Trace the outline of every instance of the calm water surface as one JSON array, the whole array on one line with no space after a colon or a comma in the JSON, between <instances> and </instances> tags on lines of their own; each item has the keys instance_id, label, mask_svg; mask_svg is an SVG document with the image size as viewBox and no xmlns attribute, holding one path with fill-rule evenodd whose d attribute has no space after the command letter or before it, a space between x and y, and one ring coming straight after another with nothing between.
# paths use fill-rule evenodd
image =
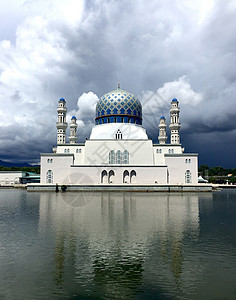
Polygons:
<instances>
[{"instance_id":1,"label":"calm water surface","mask_svg":"<svg viewBox=\"0 0 236 300\"><path fill-rule=\"evenodd\" d=\"M49 193L30 193L20 190L0 190L0 299L236 299L236 192L228 191L212 193L175 193L171 194L157 193Z\"/></svg>"}]
</instances>

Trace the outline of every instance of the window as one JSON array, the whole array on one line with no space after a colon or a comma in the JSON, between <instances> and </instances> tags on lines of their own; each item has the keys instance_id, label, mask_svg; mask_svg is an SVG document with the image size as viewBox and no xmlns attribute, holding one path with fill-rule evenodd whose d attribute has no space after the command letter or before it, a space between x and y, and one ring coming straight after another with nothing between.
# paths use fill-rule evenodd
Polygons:
<instances>
[{"instance_id":1,"label":"window","mask_svg":"<svg viewBox=\"0 0 236 300\"><path fill-rule=\"evenodd\" d=\"M191 163L191 159L185 159L185 163Z\"/></svg>"},{"instance_id":2,"label":"window","mask_svg":"<svg viewBox=\"0 0 236 300\"><path fill-rule=\"evenodd\" d=\"M52 170L48 170L46 174L46 182L49 183L53 183L53 174Z\"/></svg>"},{"instance_id":3,"label":"window","mask_svg":"<svg viewBox=\"0 0 236 300\"><path fill-rule=\"evenodd\" d=\"M111 150L109 153L109 164L129 164L129 152L126 150L122 153L119 149L115 154L114 150Z\"/></svg>"},{"instance_id":4,"label":"window","mask_svg":"<svg viewBox=\"0 0 236 300\"><path fill-rule=\"evenodd\" d=\"M116 153L116 164L122 164L122 154L120 150L119 149Z\"/></svg>"},{"instance_id":5,"label":"window","mask_svg":"<svg viewBox=\"0 0 236 300\"><path fill-rule=\"evenodd\" d=\"M125 164L129 164L129 153L126 149L123 154L123 163Z\"/></svg>"},{"instance_id":6,"label":"window","mask_svg":"<svg viewBox=\"0 0 236 300\"><path fill-rule=\"evenodd\" d=\"M156 153L162 153L162 149L158 149L157 148Z\"/></svg>"},{"instance_id":7,"label":"window","mask_svg":"<svg viewBox=\"0 0 236 300\"><path fill-rule=\"evenodd\" d=\"M116 139L122 139L122 134L119 128L115 136Z\"/></svg>"},{"instance_id":8,"label":"window","mask_svg":"<svg viewBox=\"0 0 236 300\"><path fill-rule=\"evenodd\" d=\"M191 179L191 174L190 170L187 170L185 173L185 183L191 183L192 182Z\"/></svg>"},{"instance_id":9,"label":"window","mask_svg":"<svg viewBox=\"0 0 236 300\"><path fill-rule=\"evenodd\" d=\"M114 164L115 162L115 153L112 149L109 154L109 164Z\"/></svg>"},{"instance_id":10,"label":"window","mask_svg":"<svg viewBox=\"0 0 236 300\"><path fill-rule=\"evenodd\" d=\"M76 149L76 153L81 153L81 149Z\"/></svg>"}]
</instances>

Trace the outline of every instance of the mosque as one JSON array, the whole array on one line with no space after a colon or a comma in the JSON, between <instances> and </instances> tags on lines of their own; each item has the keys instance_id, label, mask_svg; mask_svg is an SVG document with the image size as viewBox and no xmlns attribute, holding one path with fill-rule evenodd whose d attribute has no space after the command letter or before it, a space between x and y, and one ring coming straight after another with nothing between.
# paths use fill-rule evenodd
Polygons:
<instances>
[{"instance_id":1,"label":"mosque","mask_svg":"<svg viewBox=\"0 0 236 300\"><path fill-rule=\"evenodd\" d=\"M65 99L61 98L58 103L57 114L58 112L58 120L56 124L57 130L57 146L53 148L53 152L41 154L41 185L87 185L92 186L107 185L161 185L168 184L173 185L198 184L198 154L188 153L184 153L184 149L181 145L179 132L180 128L179 115L180 111L178 99L174 98L171 102L170 109L170 143L167 143L166 125L166 120L164 116L160 116L158 144L154 144L152 140L148 138L145 128L142 125L142 105L136 96L120 88L118 83L118 88L108 93L101 97L96 106L96 111L95 124L92 129L90 137L83 143L77 143L77 121L75 116L71 117L69 143L66 139L66 130L68 125L66 121L67 108Z\"/></svg>"}]
</instances>

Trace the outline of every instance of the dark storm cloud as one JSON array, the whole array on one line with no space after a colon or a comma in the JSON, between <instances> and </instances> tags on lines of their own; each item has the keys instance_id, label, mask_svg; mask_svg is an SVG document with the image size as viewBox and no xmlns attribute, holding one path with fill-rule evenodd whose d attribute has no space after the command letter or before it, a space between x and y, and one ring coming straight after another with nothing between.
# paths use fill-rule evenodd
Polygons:
<instances>
[{"instance_id":1,"label":"dark storm cloud","mask_svg":"<svg viewBox=\"0 0 236 300\"><path fill-rule=\"evenodd\" d=\"M83 141L89 134L94 122L95 106L97 99L107 92L116 88L119 79L121 87L137 95L143 103L144 124L150 137L157 141L159 117L163 114L169 120L170 100L175 97L179 99L181 111L181 125L182 141L191 151L200 152L200 160L206 161L209 154L204 151L208 137L214 152L211 157L218 157L222 150L222 144L228 145L226 141L231 140L231 149L235 147L234 129L236 128L236 115L235 104L236 90L235 86L236 72L234 66L236 60L235 47L235 17L236 7L234 1L176 1L133 1L101 1L49 0L46 4L36 0L20 2L24 8L15 31L16 40L12 42L12 34L9 30L9 39L3 34L0 43L0 101L5 104L0 108L0 124L1 134L0 158L16 156L24 160L38 160L37 153L46 151L56 142L56 111L57 101L61 96L66 99L69 113L67 121L75 114L79 121L79 140ZM235 164L235 160L229 154L221 163L225 165Z\"/></svg>"}]
</instances>

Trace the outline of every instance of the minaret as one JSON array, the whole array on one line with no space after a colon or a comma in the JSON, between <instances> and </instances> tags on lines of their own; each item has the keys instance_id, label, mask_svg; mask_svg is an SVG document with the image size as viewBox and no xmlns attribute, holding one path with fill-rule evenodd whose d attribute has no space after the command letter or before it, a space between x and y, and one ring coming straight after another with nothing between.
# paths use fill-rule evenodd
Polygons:
<instances>
[{"instance_id":1,"label":"minaret","mask_svg":"<svg viewBox=\"0 0 236 300\"><path fill-rule=\"evenodd\" d=\"M57 144L62 144L66 143L66 131L67 127L66 118L67 109L66 106L66 102L64 98L61 98L58 102L59 104L57 109L58 115L58 122L56 123L57 129Z\"/></svg>"},{"instance_id":2,"label":"minaret","mask_svg":"<svg viewBox=\"0 0 236 300\"><path fill-rule=\"evenodd\" d=\"M172 108L171 106L170 113L171 121L169 126L171 131L171 139L170 143L173 144L180 144L180 141L179 130L181 126L179 120L179 114L180 110L178 106L178 101L175 97L171 102Z\"/></svg>"},{"instance_id":3,"label":"minaret","mask_svg":"<svg viewBox=\"0 0 236 300\"><path fill-rule=\"evenodd\" d=\"M77 120L75 116L72 116L70 126L70 137L69 135L70 144L75 144L77 140L77 126L78 126L76 122Z\"/></svg>"},{"instance_id":4,"label":"minaret","mask_svg":"<svg viewBox=\"0 0 236 300\"><path fill-rule=\"evenodd\" d=\"M167 139L166 133L166 129L167 125L166 124L166 120L164 116L163 115L160 119L160 123L158 127L159 127L159 134L158 139L160 144L165 144L165 143Z\"/></svg>"}]
</instances>

